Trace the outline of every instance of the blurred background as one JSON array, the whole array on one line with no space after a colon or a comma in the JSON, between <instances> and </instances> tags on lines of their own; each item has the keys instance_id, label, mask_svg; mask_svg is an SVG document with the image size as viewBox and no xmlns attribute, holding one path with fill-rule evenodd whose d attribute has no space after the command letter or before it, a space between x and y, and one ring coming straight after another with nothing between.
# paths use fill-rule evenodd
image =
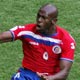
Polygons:
<instances>
[{"instance_id":1,"label":"blurred background","mask_svg":"<svg viewBox=\"0 0 80 80\"><path fill-rule=\"evenodd\" d=\"M69 80L80 80L80 0L0 0L0 32L6 31L17 25L24 25L28 23L35 23L36 21L36 17L38 9L43 5L47 3L51 3L55 5L56 5L59 11L58 21L57 24L62 27L69 31L72 36L73 36L76 41L76 47L74 63L69 76L68 79ZM22 50L21 42L20 41L16 41L14 42L10 42L2 44L0 44L0 80L10 80L11 76L16 72L21 65L22 57L23 57Z\"/></svg>"}]
</instances>

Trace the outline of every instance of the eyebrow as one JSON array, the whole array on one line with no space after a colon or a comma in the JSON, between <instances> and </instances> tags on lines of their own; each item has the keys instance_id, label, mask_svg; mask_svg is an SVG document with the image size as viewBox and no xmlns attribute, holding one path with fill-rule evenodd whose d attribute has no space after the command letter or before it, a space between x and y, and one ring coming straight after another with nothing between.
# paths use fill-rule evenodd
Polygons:
<instances>
[{"instance_id":1,"label":"eyebrow","mask_svg":"<svg viewBox=\"0 0 80 80\"><path fill-rule=\"evenodd\" d=\"M48 14L45 14L38 12L37 15L45 17L48 17Z\"/></svg>"}]
</instances>

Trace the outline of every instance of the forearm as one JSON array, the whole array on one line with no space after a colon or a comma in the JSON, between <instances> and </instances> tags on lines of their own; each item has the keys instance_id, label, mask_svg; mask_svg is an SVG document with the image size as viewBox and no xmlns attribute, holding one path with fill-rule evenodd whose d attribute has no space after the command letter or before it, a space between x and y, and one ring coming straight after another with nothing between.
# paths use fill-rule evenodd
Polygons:
<instances>
[{"instance_id":1,"label":"forearm","mask_svg":"<svg viewBox=\"0 0 80 80\"><path fill-rule=\"evenodd\" d=\"M54 75L48 76L43 76L46 77L45 80L66 80L70 71L72 64L72 62L66 61L62 60L64 61L61 61L61 68L60 72L59 72Z\"/></svg>"},{"instance_id":2,"label":"forearm","mask_svg":"<svg viewBox=\"0 0 80 80\"><path fill-rule=\"evenodd\" d=\"M6 40L5 38L4 40L0 40L0 43L3 43L12 41L12 39L8 39Z\"/></svg>"},{"instance_id":3,"label":"forearm","mask_svg":"<svg viewBox=\"0 0 80 80\"><path fill-rule=\"evenodd\" d=\"M66 80L70 71L70 70L72 63L71 62L67 62L70 64L66 65L64 66L66 67L61 68L60 72L56 73L55 75L51 75L47 76L42 74L42 75L38 73L39 76L46 80ZM66 63L66 62L65 61L65 63Z\"/></svg>"},{"instance_id":4,"label":"forearm","mask_svg":"<svg viewBox=\"0 0 80 80\"><path fill-rule=\"evenodd\" d=\"M68 74L69 72L65 70L63 70L58 73L54 75L48 76L48 80L66 80L68 76Z\"/></svg>"},{"instance_id":5,"label":"forearm","mask_svg":"<svg viewBox=\"0 0 80 80\"><path fill-rule=\"evenodd\" d=\"M0 33L0 43L8 42L12 41L12 36L10 32L8 31L6 32Z\"/></svg>"},{"instance_id":6,"label":"forearm","mask_svg":"<svg viewBox=\"0 0 80 80\"><path fill-rule=\"evenodd\" d=\"M65 70L62 70L54 75L50 75L48 76L44 74L40 73L36 73L41 77L41 80L66 80L68 75L69 71L68 71L64 69Z\"/></svg>"}]
</instances>

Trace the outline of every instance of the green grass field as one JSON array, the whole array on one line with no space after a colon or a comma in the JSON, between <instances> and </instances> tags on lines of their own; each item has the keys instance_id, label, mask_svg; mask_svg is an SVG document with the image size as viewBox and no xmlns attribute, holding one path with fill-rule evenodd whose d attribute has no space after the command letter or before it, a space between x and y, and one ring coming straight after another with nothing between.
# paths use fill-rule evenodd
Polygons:
<instances>
[{"instance_id":1,"label":"green grass field","mask_svg":"<svg viewBox=\"0 0 80 80\"><path fill-rule=\"evenodd\" d=\"M69 76L68 79L69 80L80 80L80 46L79 48L80 44L80 0L0 0L0 32L2 32L8 30L13 27L17 25L23 25L27 23L34 23L36 20L36 15L37 11L41 5L45 4L46 3L52 3L56 5L58 7L59 11L59 15L57 24L61 26L62 27L63 27L69 31L75 39L77 44L75 54L75 58L74 63ZM10 78L17 70L21 65L21 61L23 56L22 52L21 43L20 41L15 41L17 42L12 42L1 44L0 45L0 80L10 80Z\"/></svg>"}]
</instances>

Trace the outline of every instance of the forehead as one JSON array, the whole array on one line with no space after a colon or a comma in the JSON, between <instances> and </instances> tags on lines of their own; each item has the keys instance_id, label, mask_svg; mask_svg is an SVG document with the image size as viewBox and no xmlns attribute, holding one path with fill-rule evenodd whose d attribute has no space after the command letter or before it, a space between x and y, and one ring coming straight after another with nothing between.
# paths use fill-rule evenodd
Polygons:
<instances>
[{"instance_id":1,"label":"forehead","mask_svg":"<svg viewBox=\"0 0 80 80\"><path fill-rule=\"evenodd\" d=\"M46 6L40 8L39 13L40 14L42 14L48 16L55 16L57 11L57 8L54 6L50 5L46 5Z\"/></svg>"},{"instance_id":2,"label":"forehead","mask_svg":"<svg viewBox=\"0 0 80 80\"><path fill-rule=\"evenodd\" d=\"M44 10L40 9L38 13L39 15L48 17L48 13Z\"/></svg>"}]
</instances>

